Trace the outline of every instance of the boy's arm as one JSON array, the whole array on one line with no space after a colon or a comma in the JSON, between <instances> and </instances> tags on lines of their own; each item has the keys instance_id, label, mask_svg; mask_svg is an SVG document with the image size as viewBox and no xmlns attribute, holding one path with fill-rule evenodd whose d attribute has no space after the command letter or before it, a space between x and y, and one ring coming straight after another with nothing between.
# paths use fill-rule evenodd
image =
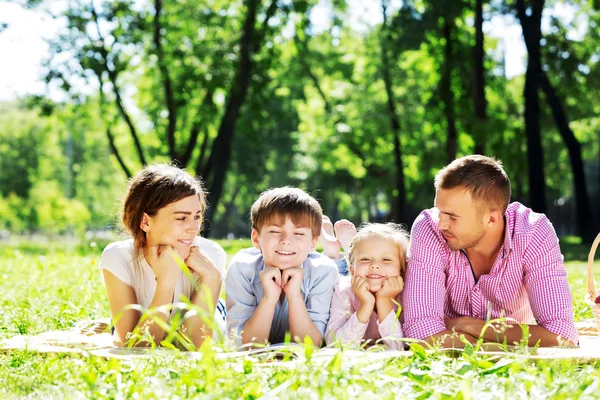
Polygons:
<instances>
[{"instance_id":1,"label":"boy's arm","mask_svg":"<svg viewBox=\"0 0 600 400\"><path fill-rule=\"evenodd\" d=\"M269 336L274 314L277 299L274 303L265 297L261 301L251 317L248 319L243 328L242 335L242 344L254 343L264 343L269 341Z\"/></svg>"},{"instance_id":2,"label":"boy's arm","mask_svg":"<svg viewBox=\"0 0 600 400\"><path fill-rule=\"evenodd\" d=\"M241 338L240 332L244 327L247 321L251 318L258 306L258 302L250 281L245 275L242 270L242 265L234 261L230 265L227 271L225 280L226 298L226 308L227 334L235 337L233 338Z\"/></svg>"},{"instance_id":3,"label":"boy's arm","mask_svg":"<svg viewBox=\"0 0 600 400\"><path fill-rule=\"evenodd\" d=\"M293 338L298 337L303 340L306 335L310 336L316 346L321 346L327 323L329 319L331 302L333 294L333 289L338 278L337 267L322 265L318 268L328 268L322 277L318 280L309 293L307 302L305 303L301 290L304 270L300 268L296 269L289 269L284 271L284 275L294 274L284 289L288 297L290 330ZM282 281L286 281L285 275ZM295 284L291 285L293 281Z\"/></svg>"},{"instance_id":4,"label":"boy's arm","mask_svg":"<svg viewBox=\"0 0 600 400\"><path fill-rule=\"evenodd\" d=\"M268 342L276 304L281 293L280 283L281 279L280 271L273 267L266 267L259 273L264 292L264 296L257 306L257 296L252 291L251 283L240 272L235 263L231 265L226 278L228 330L237 329L238 335L241 329L242 344L254 342L261 343Z\"/></svg>"}]
</instances>

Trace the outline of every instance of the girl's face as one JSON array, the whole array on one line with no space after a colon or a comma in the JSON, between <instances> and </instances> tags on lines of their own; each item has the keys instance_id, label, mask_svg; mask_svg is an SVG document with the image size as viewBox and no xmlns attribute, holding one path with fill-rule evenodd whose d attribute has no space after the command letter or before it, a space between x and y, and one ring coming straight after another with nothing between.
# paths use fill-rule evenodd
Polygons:
<instances>
[{"instance_id":1,"label":"girl's face","mask_svg":"<svg viewBox=\"0 0 600 400\"><path fill-rule=\"evenodd\" d=\"M202 215L202 211L198 195L192 195L170 204L160 209L155 216L144 215L141 225L141 228L147 233L147 247L162 245L169 245L179 252L182 258L186 259L189 255L191 246L200 229L200 222Z\"/></svg>"},{"instance_id":2,"label":"girl's face","mask_svg":"<svg viewBox=\"0 0 600 400\"><path fill-rule=\"evenodd\" d=\"M384 280L388 277L400 275L401 263L401 255L397 243L391 239L378 235L372 235L364 238L357 242L354 247L354 258L350 268L351 274L363 278L367 283L370 291L374 293L382 287Z\"/></svg>"}]
</instances>

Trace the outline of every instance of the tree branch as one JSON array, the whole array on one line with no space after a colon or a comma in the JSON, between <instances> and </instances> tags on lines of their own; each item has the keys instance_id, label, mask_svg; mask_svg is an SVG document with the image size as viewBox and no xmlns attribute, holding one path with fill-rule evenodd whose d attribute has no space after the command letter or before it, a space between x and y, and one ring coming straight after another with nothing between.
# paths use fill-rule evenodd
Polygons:
<instances>
[{"instance_id":1,"label":"tree branch","mask_svg":"<svg viewBox=\"0 0 600 400\"><path fill-rule=\"evenodd\" d=\"M161 42L161 32L160 17L162 10L162 0L155 0L154 36L153 36L159 70L163 79L163 87L168 113L168 118L167 141L169 153L169 157L173 160L178 158L176 148L175 135L177 120L177 112L174 100L171 82L167 67L164 60L164 54ZM187 165L184 161L183 166Z\"/></svg>"},{"instance_id":2,"label":"tree branch","mask_svg":"<svg viewBox=\"0 0 600 400\"><path fill-rule=\"evenodd\" d=\"M92 14L100 40L102 44L100 48L99 48L102 54L105 69L113 86L113 90L115 94L117 106L129 129L141 163L145 166L146 160L138 137L137 132L129 115L125 109L123 103L119 88L117 84L117 73L108 66L108 51L104 45L105 41L101 33L97 14L92 3L91 10Z\"/></svg>"},{"instance_id":3,"label":"tree branch","mask_svg":"<svg viewBox=\"0 0 600 400\"><path fill-rule=\"evenodd\" d=\"M119 152L114 142L114 137L109 127L106 128L106 133L109 143L110 148L112 153L116 158L119 164L126 175L128 179L132 177L132 175L129 169L126 165Z\"/></svg>"},{"instance_id":4,"label":"tree branch","mask_svg":"<svg viewBox=\"0 0 600 400\"><path fill-rule=\"evenodd\" d=\"M191 129L190 133L190 137L184 154L181 161L184 166L187 166L190 160L197 143L199 132L204 129L204 125L203 120L197 117ZM212 99L214 91L210 87L205 94L202 105L206 107L212 107L213 103ZM206 143L206 136L204 141ZM208 136L208 133L205 135Z\"/></svg>"},{"instance_id":5,"label":"tree branch","mask_svg":"<svg viewBox=\"0 0 600 400\"><path fill-rule=\"evenodd\" d=\"M106 134L109 142L109 146L113 155L116 157L119 164L129 180L132 176L131 172L125 163L119 152L117 148L114 140L114 136L111 131L107 125L106 130ZM102 118L104 121L104 116L105 114L103 108L104 103L103 83L99 76L100 88L99 99L100 97L99 105Z\"/></svg>"}]
</instances>

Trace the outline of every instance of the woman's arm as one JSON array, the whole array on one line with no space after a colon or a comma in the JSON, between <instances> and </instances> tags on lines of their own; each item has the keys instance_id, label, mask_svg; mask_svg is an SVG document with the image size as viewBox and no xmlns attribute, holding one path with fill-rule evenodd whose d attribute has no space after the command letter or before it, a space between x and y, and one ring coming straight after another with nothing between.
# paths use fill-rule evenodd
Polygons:
<instances>
[{"instance_id":1,"label":"woman's arm","mask_svg":"<svg viewBox=\"0 0 600 400\"><path fill-rule=\"evenodd\" d=\"M129 334L134 331L139 324L141 315L139 311L130 309L122 312L125 307L129 305L138 303L133 288L122 281L106 269L102 269L104 280L108 296L111 314L115 328L120 339L123 344L127 342ZM156 323L150 323L155 318L160 318L166 323L168 320L169 315L161 312L155 312L151 318L146 319L140 327L142 330L147 328L156 343L160 343L164 337L165 333ZM153 308L172 303L174 291L174 285L171 289L157 283L157 288L153 299L150 308ZM149 346L148 342L139 342L135 346Z\"/></svg>"}]
</instances>

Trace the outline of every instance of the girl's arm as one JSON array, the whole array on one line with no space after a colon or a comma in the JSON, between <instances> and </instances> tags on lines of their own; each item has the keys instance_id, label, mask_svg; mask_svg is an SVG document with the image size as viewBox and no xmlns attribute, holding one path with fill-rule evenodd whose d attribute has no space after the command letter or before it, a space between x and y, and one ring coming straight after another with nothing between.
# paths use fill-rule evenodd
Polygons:
<instances>
[{"instance_id":1,"label":"girl's arm","mask_svg":"<svg viewBox=\"0 0 600 400\"><path fill-rule=\"evenodd\" d=\"M399 319L396 315L396 313L393 308L381 322L377 318L377 324L379 332L385 344L387 344L391 349L396 350L404 350L404 343L398 339L403 339L403 334L401 326Z\"/></svg>"},{"instance_id":2,"label":"girl's arm","mask_svg":"<svg viewBox=\"0 0 600 400\"><path fill-rule=\"evenodd\" d=\"M328 345L338 340L345 343L360 343L364 337L368 324L368 319L366 323L361 323L357 317L357 313L352 306L351 299L353 295L351 289L339 290L338 286L333 295L330 313L330 319L328 324L325 338Z\"/></svg>"}]
</instances>

